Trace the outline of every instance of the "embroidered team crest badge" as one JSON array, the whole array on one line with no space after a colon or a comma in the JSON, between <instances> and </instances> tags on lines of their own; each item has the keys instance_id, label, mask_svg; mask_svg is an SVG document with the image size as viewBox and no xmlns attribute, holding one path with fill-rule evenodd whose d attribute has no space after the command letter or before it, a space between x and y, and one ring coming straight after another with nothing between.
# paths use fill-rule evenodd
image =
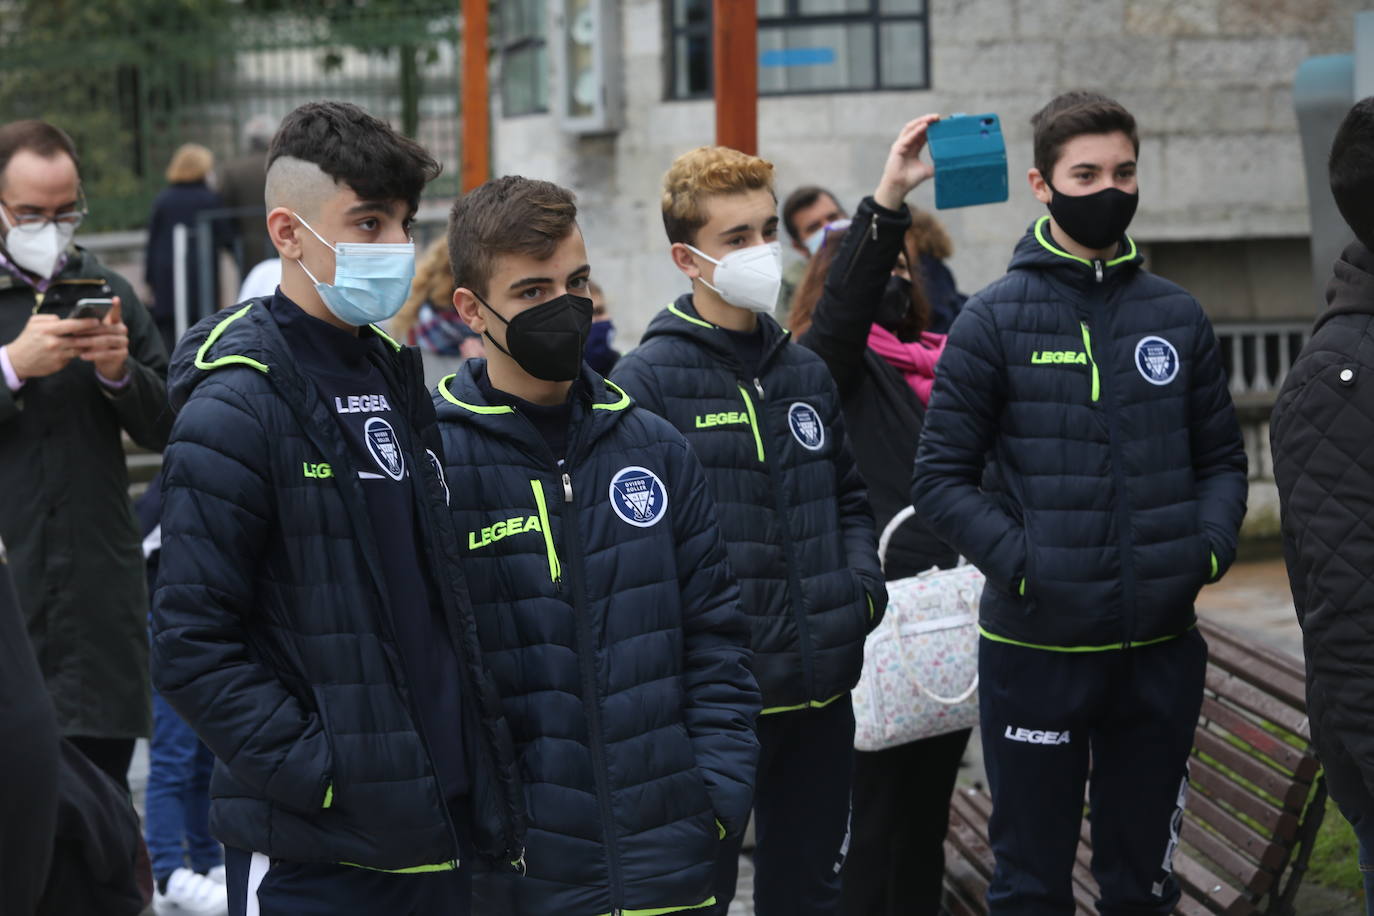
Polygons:
<instances>
[{"instance_id":1,"label":"embroidered team crest badge","mask_svg":"<svg viewBox=\"0 0 1374 916\"><path fill-rule=\"evenodd\" d=\"M394 429L386 420L380 417L374 417L367 420L364 429L365 437L369 451L381 469L394 480L399 481L403 479L405 470L403 454L400 449Z\"/></svg>"},{"instance_id":2,"label":"embroidered team crest badge","mask_svg":"<svg viewBox=\"0 0 1374 916\"><path fill-rule=\"evenodd\" d=\"M451 496L442 464L433 450L426 449L427 454L438 478L443 490L445 497L446 505L451 505Z\"/></svg>"},{"instance_id":3,"label":"embroidered team crest badge","mask_svg":"<svg viewBox=\"0 0 1374 916\"><path fill-rule=\"evenodd\" d=\"M1135 354L1137 368L1146 381L1159 386L1167 385L1175 379L1179 371L1180 363L1177 351L1171 343L1159 336L1147 336L1138 343Z\"/></svg>"},{"instance_id":4,"label":"embroidered team crest badge","mask_svg":"<svg viewBox=\"0 0 1374 916\"><path fill-rule=\"evenodd\" d=\"M809 403L799 401L792 404L788 412L789 426L794 436L800 444L809 450L815 451L821 449L825 442L825 430L818 413Z\"/></svg>"},{"instance_id":5,"label":"embroidered team crest badge","mask_svg":"<svg viewBox=\"0 0 1374 916\"><path fill-rule=\"evenodd\" d=\"M659 522L665 514L668 504L668 494L666 488L656 474L644 467L632 466L622 469L613 476L609 490L611 506L617 515L628 524L643 528L651 527Z\"/></svg>"}]
</instances>

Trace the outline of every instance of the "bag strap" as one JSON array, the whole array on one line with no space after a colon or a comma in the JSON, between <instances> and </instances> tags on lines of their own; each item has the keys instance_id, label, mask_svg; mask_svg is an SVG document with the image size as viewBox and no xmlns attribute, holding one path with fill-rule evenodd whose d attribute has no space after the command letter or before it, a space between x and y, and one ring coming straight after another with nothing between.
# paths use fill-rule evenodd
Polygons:
<instances>
[{"instance_id":1,"label":"bag strap","mask_svg":"<svg viewBox=\"0 0 1374 916\"><path fill-rule=\"evenodd\" d=\"M885 569L888 548L891 540L898 528L904 523L915 516L916 510L914 506L907 506L895 515L887 524L881 534L878 545L878 554L881 566Z\"/></svg>"},{"instance_id":2,"label":"bag strap","mask_svg":"<svg viewBox=\"0 0 1374 916\"><path fill-rule=\"evenodd\" d=\"M980 679L976 664L972 681L969 687L958 695L953 697L945 697L935 693L926 688L916 673L917 667L915 660L910 657L907 648L907 642L898 629L896 641L906 669L918 690L925 696L936 703L947 706L955 706L968 700L978 689ZM976 617L976 601L972 590L961 588L958 593L959 598L970 612L970 620Z\"/></svg>"}]
</instances>

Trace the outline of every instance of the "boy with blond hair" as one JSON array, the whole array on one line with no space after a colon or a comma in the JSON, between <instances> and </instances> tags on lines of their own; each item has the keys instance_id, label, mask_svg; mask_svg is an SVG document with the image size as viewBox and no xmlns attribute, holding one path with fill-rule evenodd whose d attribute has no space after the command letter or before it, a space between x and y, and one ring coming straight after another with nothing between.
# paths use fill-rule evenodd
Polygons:
<instances>
[{"instance_id":1,"label":"boy with blond hair","mask_svg":"<svg viewBox=\"0 0 1374 916\"><path fill-rule=\"evenodd\" d=\"M864 638L881 617L886 601L866 492L850 452L836 389L825 364L813 352L794 345L772 317L782 276L772 164L726 147L702 147L677 158L665 176L662 207L672 260L693 286L654 319L639 348L618 363L612 378L642 405L670 421L690 442L706 469L751 630L755 672L763 698L755 808L757 838L755 900L759 913L804 916L837 912L840 871L847 846L854 721L849 693L861 671ZM729 836L721 845L715 911L724 914L733 895L741 837Z\"/></svg>"}]
</instances>

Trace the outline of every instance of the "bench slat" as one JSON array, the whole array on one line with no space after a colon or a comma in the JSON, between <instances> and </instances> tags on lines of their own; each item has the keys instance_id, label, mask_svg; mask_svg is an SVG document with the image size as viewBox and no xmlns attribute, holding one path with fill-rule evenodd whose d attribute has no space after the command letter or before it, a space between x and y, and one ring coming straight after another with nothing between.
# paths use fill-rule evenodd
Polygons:
<instances>
[{"instance_id":1,"label":"bench slat","mask_svg":"<svg viewBox=\"0 0 1374 916\"><path fill-rule=\"evenodd\" d=\"M1199 728L1195 733L1195 746L1197 750L1207 755L1270 795L1278 798L1283 809L1292 812L1299 812L1310 790L1306 784L1295 782L1289 775L1275 770L1244 750L1227 742L1207 729ZM1230 774L1218 773L1220 777L1234 779ZM1266 799L1260 800L1273 804Z\"/></svg>"},{"instance_id":2,"label":"bench slat","mask_svg":"<svg viewBox=\"0 0 1374 916\"><path fill-rule=\"evenodd\" d=\"M1234 708L1226 705L1211 697L1204 697L1201 716L1214 725L1223 728L1255 750L1264 754L1282 769L1290 771L1296 780L1303 783L1311 783L1319 766L1312 752L1295 747L1243 715ZM1199 729L1206 728L1206 723L1199 723Z\"/></svg>"},{"instance_id":3,"label":"bench slat","mask_svg":"<svg viewBox=\"0 0 1374 916\"><path fill-rule=\"evenodd\" d=\"M1285 854L1282 848L1219 806L1215 802L1199 792L1190 793L1185 816L1201 825L1205 824L1219 833L1238 849L1258 861L1260 867L1276 871L1284 864Z\"/></svg>"},{"instance_id":4,"label":"bench slat","mask_svg":"<svg viewBox=\"0 0 1374 916\"><path fill-rule=\"evenodd\" d=\"M1275 666L1267 658L1251 649L1239 647L1234 641L1220 635L1209 646L1209 656L1220 667L1297 709L1303 708L1305 703L1305 678L1290 669Z\"/></svg>"},{"instance_id":5,"label":"bench slat","mask_svg":"<svg viewBox=\"0 0 1374 916\"><path fill-rule=\"evenodd\" d=\"M1249 819L1273 836L1273 841L1281 843L1292 841L1296 834L1298 819L1296 815L1281 811L1269 805L1216 771L1209 774L1199 772L1199 778L1190 783L1198 796L1204 797L1215 803L1224 803L1236 809L1237 813ZM1194 768L1211 769L1205 762L1195 757L1192 762Z\"/></svg>"},{"instance_id":6,"label":"bench slat","mask_svg":"<svg viewBox=\"0 0 1374 916\"><path fill-rule=\"evenodd\" d=\"M1310 738L1310 729L1305 715L1287 704L1268 695L1258 688L1216 666L1209 666L1206 675L1206 687L1231 702L1304 738Z\"/></svg>"},{"instance_id":7,"label":"bench slat","mask_svg":"<svg viewBox=\"0 0 1374 916\"><path fill-rule=\"evenodd\" d=\"M1230 628L1199 617L1199 627L1210 644L1215 641L1222 641L1245 653L1258 657L1270 665L1305 683L1306 673L1303 659L1253 640ZM1305 709L1305 694L1297 705L1300 709Z\"/></svg>"},{"instance_id":8,"label":"bench slat","mask_svg":"<svg viewBox=\"0 0 1374 916\"><path fill-rule=\"evenodd\" d=\"M1202 903L1189 897L1185 890L1173 912L1177 916L1215 916L1215 912Z\"/></svg>"},{"instance_id":9,"label":"bench slat","mask_svg":"<svg viewBox=\"0 0 1374 916\"><path fill-rule=\"evenodd\" d=\"M1215 875L1211 871L1182 850L1175 853L1174 870L1176 878L1197 897L1207 901L1218 908L1224 916L1244 916L1255 912L1254 908L1241 892Z\"/></svg>"},{"instance_id":10,"label":"bench slat","mask_svg":"<svg viewBox=\"0 0 1374 916\"><path fill-rule=\"evenodd\" d=\"M1183 844L1194 848L1204 858L1220 869L1235 883L1243 887L1252 899L1256 899L1268 891L1274 882L1274 874L1258 866L1250 859L1225 842L1221 837L1203 828L1195 822L1191 822L1182 835Z\"/></svg>"}]
</instances>

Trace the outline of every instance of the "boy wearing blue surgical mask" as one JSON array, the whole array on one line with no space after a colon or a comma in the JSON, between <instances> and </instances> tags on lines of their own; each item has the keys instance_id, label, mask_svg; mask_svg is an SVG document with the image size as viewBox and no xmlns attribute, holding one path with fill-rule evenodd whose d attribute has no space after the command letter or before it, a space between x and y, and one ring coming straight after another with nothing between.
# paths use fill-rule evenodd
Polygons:
<instances>
[{"instance_id":1,"label":"boy wearing blue surgical mask","mask_svg":"<svg viewBox=\"0 0 1374 916\"><path fill-rule=\"evenodd\" d=\"M153 612L153 673L157 688L219 758L211 785L213 830L225 845L230 914L467 913L473 857L515 868L522 855L521 812L510 740L482 663L448 512L438 430L416 350L402 348L376 328L405 302L415 266L410 227L421 191L440 168L422 148L353 105L326 102L304 105L285 119L270 149L266 188L267 228L285 266L276 295L255 299L193 327L174 356L172 403L180 409L165 458L161 571Z\"/></svg>"},{"instance_id":2,"label":"boy wearing blue surgical mask","mask_svg":"<svg viewBox=\"0 0 1374 916\"><path fill-rule=\"evenodd\" d=\"M706 146L678 157L664 178L662 209L673 262L693 286L654 319L639 348L621 360L612 376L637 402L667 419L687 437L706 469L751 630L754 669L764 701L759 723L760 759L754 811L757 835L755 901L760 912L807 916L837 912L840 872L847 848L854 723L849 693L861 673L864 637L880 620L886 600L866 491L854 464L834 383L821 357L792 343L772 317L782 277L771 163L732 149ZM734 891L741 838L729 837L721 845L714 912L725 914Z\"/></svg>"}]
</instances>

